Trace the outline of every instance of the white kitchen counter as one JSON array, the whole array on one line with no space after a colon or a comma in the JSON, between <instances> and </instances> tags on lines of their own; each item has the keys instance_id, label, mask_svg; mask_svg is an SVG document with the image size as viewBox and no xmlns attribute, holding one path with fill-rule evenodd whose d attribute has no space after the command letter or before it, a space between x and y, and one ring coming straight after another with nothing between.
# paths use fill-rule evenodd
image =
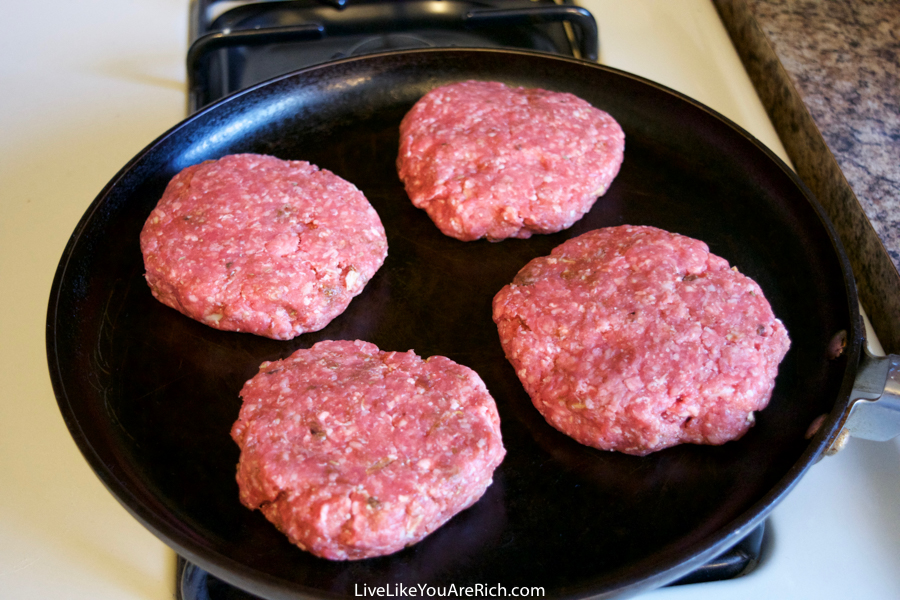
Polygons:
<instances>
[{"instance_id":1,"label":"white kitchen counter","mask_svg":"<svg viewBox=\"0 0 900 600\"><path fill-rule=\"evenodd\" d=\"M71 232L94 197L130 158L185 115L184 64L187 36L187 0L93 0L78 2L7 3L4 35L0 39L0 269L5 309L0 316L0 366L4 388L0 406L0 598L23 599L157 600L174 598L174 554L132 518L104 488L79 453L58 411L47 369L44 334L47 303L56 266ZM668 599L741 598L900 599L900 443L851 442L845 451L816 465L771 517L772 546L769 559L752 574L737 581L661 590L647 596ZM710 4L702 0L584 1L600 22L602 62L661 81L722 111L783 154L736 56L712 49L727 38ZM675 57L687 53L689 70Z\"/></svg>"}]
</instances>

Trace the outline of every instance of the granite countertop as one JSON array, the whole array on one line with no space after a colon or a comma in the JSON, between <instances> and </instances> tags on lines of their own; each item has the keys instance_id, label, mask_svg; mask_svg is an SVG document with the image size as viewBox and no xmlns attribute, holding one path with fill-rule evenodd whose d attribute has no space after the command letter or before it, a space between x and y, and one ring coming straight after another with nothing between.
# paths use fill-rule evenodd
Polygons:
<instances>
[{"instance_id":1,"label":"granite countertop","mask_svg":"<svg viewBox=\"0 0 900 600\"><path fill-rule=\"evenodd\" d=\"M900 3L881 0L840 0L800 1L755 0L750 3L754 15L793 81L896 267L900 268Z\"/></svg>"},{"instance_id":2,"label":"granite countertop","mask_svg":"<svg viewBox=\"0 0 900 600\"><path fill-rule=\"evenodd\" d=\"M900 352L900 3L883 0L713 0L800 176L809 185L829 214L847 250L857 281L861 300L888 352Z\"/></svg>"}]
</instances>

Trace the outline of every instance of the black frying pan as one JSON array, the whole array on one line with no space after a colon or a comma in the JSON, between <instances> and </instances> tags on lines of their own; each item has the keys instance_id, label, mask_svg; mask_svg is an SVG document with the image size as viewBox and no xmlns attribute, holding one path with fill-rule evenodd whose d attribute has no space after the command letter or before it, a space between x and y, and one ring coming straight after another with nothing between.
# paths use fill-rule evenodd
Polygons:
<instances>
[{"instance_id":1,"label":"black frying pan","mask_svg":"<svg viewBox=\"0 0 900 600\"><path fill-rule=\"evenodd\" d=\"M187 559L236 586L268 598L350 597L363 588L389 584L541 586L548 597L604 597L663 586L724 551L757 525L823 451L845 415L863 338L852 276L841 246L820 207L788 168L737 126L685 97L631 75L579 61L516 51L424 50L370 56L303 70L245 91L201 111L164 134L123 169L91 204L65 250L51 291L47 335L50 371L60 408L75 441L102 481L135 517ZM528 260L587 230L626 223L651 225L697 238L759 282L794 342L781 367L772 401L745 438L720 447L680 446L643 458L603 452L580 445L550 427L534 409L502 352L489 310L492 297ZM262 361L280 358L323 339L358 339L392 350L445 355L478 371L497 401L508 454L484 498L421 543L388 557L348 563L322 561L292 546L261 515L240 505L234 474L239 451L228 435L240 407L238 391ZM241 151L310 161L351 181L363 190L385 222L390 256L361 296L325 329L287 342L213 330L154 301L145 282L137 235L170 178L187 165ZM436 85L472 78L572 92L614 115L626 132L626 158L617 180L589 214L568 231L526 240L465 243L443 236L406 197L395 172L399 120L418 98ZM841 330L848 332L848 347L836 360L827 357L830 340ZM805 435L811 423L823 413L829 417L811 440Z\"/></svg>"}]
</instances>

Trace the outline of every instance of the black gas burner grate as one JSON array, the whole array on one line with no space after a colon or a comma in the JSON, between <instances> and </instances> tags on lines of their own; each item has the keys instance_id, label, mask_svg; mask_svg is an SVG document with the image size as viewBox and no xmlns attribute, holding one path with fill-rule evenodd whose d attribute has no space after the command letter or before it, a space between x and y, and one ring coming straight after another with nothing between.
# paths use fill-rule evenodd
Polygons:
<instances>
[{"instance_id":1,"label":"black gas burner grate","mask_svg":"<svg viewBox=\"0 0 900 600\"><path fill-rule=\"evenodd\" d=\"M192 0L190 12L190 45L188 56L189 109L191 113L220 98L259 82L300 68L348 57L389 50L437 47L512 48L535 50L594 60L598 54L598 37L596 23L589 11L566 2L558 3L551 0L495 0L466 2L447 0L403 0L390 2L367 0L306 0L252 1Z\"/></svg>"}]
</instances>

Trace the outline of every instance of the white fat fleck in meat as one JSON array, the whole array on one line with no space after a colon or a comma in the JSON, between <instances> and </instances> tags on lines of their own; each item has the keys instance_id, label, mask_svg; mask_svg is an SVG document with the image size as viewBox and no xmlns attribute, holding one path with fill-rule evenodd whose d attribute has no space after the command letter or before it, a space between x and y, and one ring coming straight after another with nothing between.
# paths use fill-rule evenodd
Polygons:
<instances>
[{"instance_id":1,"label":"white fat fleck in meat","mask_svg":"<svg viewBox=\"0 0 900 600\"><path fill-rule=\"evenodd\" d=\"M353 289L359 279L359 273L354 269L350 269L347 273L344 280L344 285L346 289Z\"/></svg>"}]
</instances>

